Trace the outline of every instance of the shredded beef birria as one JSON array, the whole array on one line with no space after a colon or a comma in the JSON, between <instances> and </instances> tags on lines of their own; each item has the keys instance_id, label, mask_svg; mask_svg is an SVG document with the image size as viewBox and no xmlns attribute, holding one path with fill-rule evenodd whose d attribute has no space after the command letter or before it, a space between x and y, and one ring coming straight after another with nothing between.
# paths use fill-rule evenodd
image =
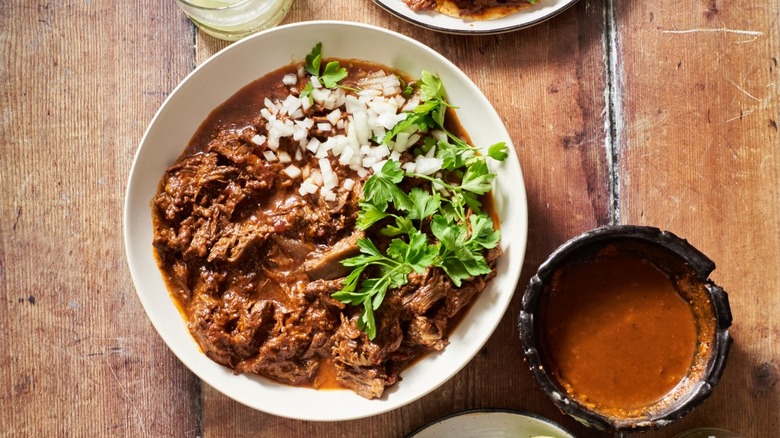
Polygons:
<instances>
[{"instance_id":1,"label":"shredded beef birria","mask_svg":"<svg viewBox=\"0 0 780 438\"><path fill-rule=\"evenodd\" d=\"M406 286L390 290L377 314L378 333L372 341L355 323L360 310L330 297L341 289L347 271L340 261L357 253L356 240L363 235L354 228L365 178L330 154L326 157L341 182L350 179L356 183L333 188L331 197L319 192L301 194L301 182L323 159L308 151L301 154L300 142L284 136L273 151L275 160L269 160L268 120L259 115L264 98L277 102L303 90L304 81L285 87L282 78L301 70L295 65L274 72L246 87L220 107L203 124L180 159L165 172L153 202L154 244L160 267L197 343L209 358L239 373L256 373L286 384L315 387L345 387L366 398L380 397L386 388L399 380L399 371L422 354L446 347L448 334L459 312L473 300L496 272L467 281L458 289L439 268L430 268L422 274L412 273ZM356 87L380 67L348 61L349 76L341 84ZM307 117L321 122L333 111L316 102L307 111ZM328 132L313 126L308 133L323 142L340 131L336 122ZM303 172L301 176L288 172L278 157L287 157ZM501 250L485 251L492 268ZM387 237L378 234L367 236L380 242Z\"/></svg>"}]
</instances>

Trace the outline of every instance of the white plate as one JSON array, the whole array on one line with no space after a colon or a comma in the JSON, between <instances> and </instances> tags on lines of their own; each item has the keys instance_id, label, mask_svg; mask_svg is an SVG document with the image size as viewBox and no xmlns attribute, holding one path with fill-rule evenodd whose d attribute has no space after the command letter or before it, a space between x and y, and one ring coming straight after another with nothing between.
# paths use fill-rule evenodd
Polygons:
<instances>
[{"instance_id":1,"label":"white plate","mask_svg":"<svg viewBox=\"0 0 780 438\"><path fill-rule=\"evenodd\" d=\"M530 438L539 437L562 438L574 438L572 435L551 421L532 414L511 411L489 410L479 410L460 413L436 421L410 434L407 438Z\"/></svg>"},{"instance_id":2,"label":"white plate","mask_svg":"<svg viewBox=\"0 0 780 438\"><path fill-rule=\"evenodd\" d=\"M416 25L440 32L459 34L494 34L508 32L525 28L538 24L559 14L578 1L576 0L540 0L539 3L502 18L491 20L473 20L454 17L435 12L425 11L413 11L401 0L374 0L379 6L398 17Z\"/></svg>"},{"instance_id":3,"label":"white plate","mask_svg":"<svg viewBox=\"0 0 780 438\"><path fill-rule=\"evenodd\" d=\"M376 27L346 22L324 21L292 24L263 32L228 47L196 69L171 93L150 124L140 144L131 172L126 195L124 217L126 254L136 290L150 320L165 342L184 364L204 381L226 395L250 407L280 416L309 420L344 420L378 414L404 405L430 392L460 370L477 352L490 336L504 314L516 287L525 251L527 228L527 205L522 175L510 138L498 115L482 93L458 68L443 57L415 40ZM400 69L418 77L423 68L441 76L452 104L462 106L458 112L463 125L480 146L505 141L509 146L510 157L496 169L498 185L495 190L496 205L502 223L504 255L499 259L497 277L479 297L467 315L450 337L451 344L440 353L427 356L403 372L402 379L379 400L366 400L347 390L316 390L283 385L259 376L234 374L206 357L190 335L166 288L153 256L151 211L150 204L165 169L175 161L194 132L211 111L248 83L308 54L317 42L323 42L323 56L369 60Z\"/></svg>"}]
</instances>

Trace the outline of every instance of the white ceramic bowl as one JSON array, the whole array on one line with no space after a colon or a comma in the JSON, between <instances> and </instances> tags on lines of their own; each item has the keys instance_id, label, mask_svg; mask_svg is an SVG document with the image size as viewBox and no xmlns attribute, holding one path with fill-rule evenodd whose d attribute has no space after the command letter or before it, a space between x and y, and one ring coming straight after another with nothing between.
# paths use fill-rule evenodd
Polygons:
<instances>
[{"instance_id":1,"label":"white ceramic bowl","mask_svg":"<svg viewBox=\"0 0 780 438\"><path fill-rule=\"evenodd\" d=\"M527 205L522 175L510 138L498 115L479 89L455 66L436 52L414 40L376 27L346 22L323 21L292 24L263 32L230 46L197 68L171 93L150 124L139 146L131 172L126 195L124 217L126 254L136 290L150 320L168 346L183 363L206 383L239 402L265 412L294 419L329 421L359 418L392 410L417 399L438 387L465 366L488 339L503 316L516 287L525 251L527 228ZM197 128L212 110L253 80L305 56L317 42L322 42L324 57L367 60L398 68L418 78L423 69L440 75L452 103L461 107L458 111L461 122L476 144L486 146L499 141L508 142L510 157L494 169L498 174L494 195L501 220L503 256L499 259L497 276L482 293L450 337L451 344L440 353L428 355L401 373L402 380L388 390L380 400L367 400L347 390L317 390L287 386L256 375L237 375L206 357L191 336L164 283L153 254L151 202L164 171L176 160Z\"/></svg>"}]
</instances>

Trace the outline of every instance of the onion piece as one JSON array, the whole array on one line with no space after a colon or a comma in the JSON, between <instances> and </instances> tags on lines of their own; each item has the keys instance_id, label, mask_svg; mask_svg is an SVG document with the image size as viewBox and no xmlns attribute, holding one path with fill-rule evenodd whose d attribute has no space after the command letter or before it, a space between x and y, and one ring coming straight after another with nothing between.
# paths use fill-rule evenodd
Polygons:
<instances>
[{"instance_id":1,"label":"onion piece","mask_svg":"<svg viewBox=\"0 0 780 438\"><path fill-rule=\"evenodd\" d=\"M253 136L251 140L255 145L260 146L266 142L267 138L266 136L257 134Z\"/></svg>"},{"instance_id":2,"label":"onion piece","mask_svg":"<svg viewBox=\"0 0 780 438\"><path fill-rule=\"evenodd\" d=\"M298 78L296 74L292 73L285 75L282 80L283 85L291 86L297 84L297 82Z\"/></svg>"},{"instance_id":3,"label":"onion piece","mask_svg":"<svg viewBox=\"0 0 780 438\"><path fill-rule=\"evenodd\" d=\"M286 175L292 179L296 179L302 175L302 172L300 168L294 165L290 165L283 170L283 171Z\"/></svg>"}]
</instances>

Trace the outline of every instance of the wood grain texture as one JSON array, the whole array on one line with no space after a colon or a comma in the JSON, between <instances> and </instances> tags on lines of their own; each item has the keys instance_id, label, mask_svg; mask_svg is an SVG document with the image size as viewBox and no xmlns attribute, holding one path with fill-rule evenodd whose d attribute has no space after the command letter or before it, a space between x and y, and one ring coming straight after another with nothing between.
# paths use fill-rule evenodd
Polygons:
<instances>
[{"instance_id":1,"label":"wood grain texture","mask_svg":"<svg viewBox=\"0 0 780 438\"><path fill-rule=\"evenodd\" d=\"M580 437L611 436L586 429L559 412L543 394L524 365L515 324L525 283L545 257L562 242L587 229L613 222L657 225L687 238L719 264L712 278L730 293L736 339L724 378L710 399L679 423L641 437L669 437L680 430L701 426L721 426L751 437L780 436L780 214L779 105L780 13L776 0L745 3L720 0L697 0L692 2L583 0L562 15L530 29L500 35L469 37L435 33L400 21L369 1L296 0L284 23L321 19L351 20L377 25L415 38L451 59L482 89L508 127L523 168L529 205L529 241L519 288L507 314L485 347L460 373L433 393L403 408L368 419L328 423L296 421L248 409L200 382L170 353L148 321L135 294L125 262L121 221L124 190L134 154L146 126L167 95L195 67L229 44L199 33L172 2L6 0L0 3L0 328L0 436L170 436L399 437L441 416L472 408L503 408L534 412L560 423Z\"/></svg>"},{"instance_id":2,"label":"wood grain texture","mask_svg":"<svg viewBox=\"0 0 780 438\"><path fill-rule=\"evenodd\" d=\"M135 150L147 123L172 88L193 67L192 52L183 38L192 33L186 20L162 20L174 12L174 4L161 9L158 2L52 2L47 1L3 1L0 16L2 118L0 122L0 186L3 190L0 199L0 324L3 328L0 371L0 436L129 436L189 434L198 431L197 381L166 348L145 317L129 277L124 254L121 218L125 184Z\"/></svg>"},{"instance_id":3,"label":"wood grain texture","mask_svg":"<svg viewBox=\"0 0 780 438\"><path fill-rule=\"evenodd\" d=\"M778 387L780 360L780 252L780 192L780 137L778 133L778 54L780 50L780 8L776 2L743 3L714 0L694 2L682 8L679 2L616 2L615 19L618 39L616 48L621 104L616 113L620 215L622 222L654 225L687 238L719 265L711 277L728 292L734 320L732 331L735 341L727 369L712 397L681 422L669 428L670 432L704 424L718 426L752 437L780 436L780 395Z\"/></svg>"}]
</instances>

